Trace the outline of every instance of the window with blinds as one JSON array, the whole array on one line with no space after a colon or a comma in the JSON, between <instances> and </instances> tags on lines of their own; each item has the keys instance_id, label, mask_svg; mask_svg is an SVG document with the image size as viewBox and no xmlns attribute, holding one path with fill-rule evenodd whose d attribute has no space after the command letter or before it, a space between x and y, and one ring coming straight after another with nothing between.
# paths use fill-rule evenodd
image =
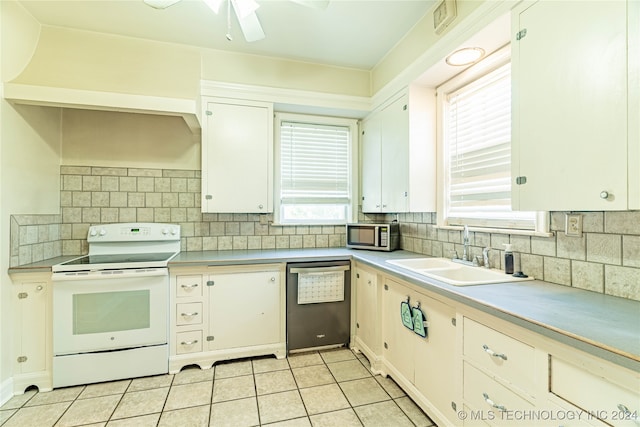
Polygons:
<instances>
[{"instance_id":1,"label":"window with blinds","mask_svg":"<svg viewBox=\"0 0 640 427\"><path fill-rule=\"evenodd\" d=\"M351 126L301 122L282 120L279 126L279 199L278 222L283 223L328 224L341 224L346 223L351 211L351 166L352 162L351 149L352 131Z\"/></svg>"},{"instance_id":2,"label":"window with blinds","mask_svg":"<svg viewBox=\"0 0 640 427\"><path fill-rule=\"evenodd\" d=\"M483 227L536 230L536 212L520 212L511 210L511 63L507 63L450 92L445 92L443 134L445 180L444 184L445 220L447 225L467 225Z\"/></svg>"}]
</instances>

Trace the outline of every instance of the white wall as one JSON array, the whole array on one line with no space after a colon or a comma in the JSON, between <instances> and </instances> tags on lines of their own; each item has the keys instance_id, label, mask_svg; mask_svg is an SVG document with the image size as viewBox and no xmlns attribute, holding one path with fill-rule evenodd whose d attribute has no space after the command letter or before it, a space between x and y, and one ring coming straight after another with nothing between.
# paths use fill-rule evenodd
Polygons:
<instances>
[{"instance_id":1,"label":"white wall","mask_svg":"<svg viewBox=\"0 0 640 427\"><path fill-rule=\"evenodd\" d=\"M10 387L13 363L12 350L13 335L12 308L12 287L7 271L9 265L10 215L24 213L59 213L60 110L37 107L15 108L1 98L0 103L0 205L0 390L0 401L6 399ZM4 82L12 79L21 71L34 51L39 36L40 26L22 7L11 1L1 1L0 6L0 64L0 80ZM34 128L31 122L39 123Z\"/></svg>"}]
</instances>

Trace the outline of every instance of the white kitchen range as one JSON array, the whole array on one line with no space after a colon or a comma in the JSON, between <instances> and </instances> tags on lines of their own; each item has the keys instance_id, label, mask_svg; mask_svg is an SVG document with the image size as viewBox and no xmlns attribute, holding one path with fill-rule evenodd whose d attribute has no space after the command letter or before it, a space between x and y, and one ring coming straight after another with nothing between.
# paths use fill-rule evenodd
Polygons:
<instances>
[{"instance_id":1,"label":"white kitchen range","mask_svg":"<svg viewBox=\"0 0 640 427\"><path fill-rule=\"evenodd\" d=\"M53 386L59 387L159 374L168 372L168 325L169 283L168 262L180 251L180 226L156 223L124 223L120 224L104 224L90 227L88 234L89 254L53 266Z\"/></svg>"}]
</instances>

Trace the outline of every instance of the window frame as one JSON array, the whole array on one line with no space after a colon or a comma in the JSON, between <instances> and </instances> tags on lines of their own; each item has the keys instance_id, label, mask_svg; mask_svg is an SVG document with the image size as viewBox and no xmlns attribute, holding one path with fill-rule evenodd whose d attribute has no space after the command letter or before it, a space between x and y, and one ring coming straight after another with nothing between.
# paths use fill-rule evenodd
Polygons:
<instances>
[{"instance_id":1,"label":"window frame","mask_svg":"<svg viewBox=\"0 0 640 427\"><path fill-rule=\"evenodd\" d=\"M506 45L484 59L437 86L436 91L436 115L437 119L436 130L437 150L438 154L437 159L437 224L438 228L460 229L464 225L457 223L452 225L449 220L447 205L449 201L448 186L448 161L446 157L447 150L445 146L445 106L448 94L452 93L510 62L511 62L511 54L510 45ZM549 236L549 212L535 212L533 223L533 227L521 228L510 219L491 219L485 220L469 218L466 224L472 229L476 231L495 233ZM459 215L450 218L460 219ZM513 186L513 176L511 180Z\"/></svg>"},{"instance_id":2,"label":"window frame","mask_svg":"<svg viewBox=\"0 0 640 427\"><path fill-rule=\"evenodd\" d=\"M275 164L274 171L274 220L273 225L280 226L321 226L326 225L330 226L341 225L354 222L357 216L358 162L358 119L291 113L277 112L274 115L274 160ZM349 145L348 149L350 158L348 163L349 199L345 220L336 221L326 220L312 221L306 220L298 221L286 220L282 218L281 189L281 130L282 122L293 122L326 126L340 126L349 128Z\"/></svg>"}]
</instances>

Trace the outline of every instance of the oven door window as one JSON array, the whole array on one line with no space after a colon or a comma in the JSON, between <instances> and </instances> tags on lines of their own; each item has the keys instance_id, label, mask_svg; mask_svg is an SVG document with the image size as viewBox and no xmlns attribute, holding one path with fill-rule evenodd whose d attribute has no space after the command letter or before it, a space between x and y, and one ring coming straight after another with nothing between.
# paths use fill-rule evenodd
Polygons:
<instances>
[{"instance_id":1,"label":"oven door window","mask_svg":"<svg viewBox=\"0 0 640 427\"><path fill-rule=\"evenodd\" d=\"M73 334L77 335L143 329L150 328L150 290L136 290L131 291L110 292L79 294L73 294Z\"/></svg>"}]
</instances>

